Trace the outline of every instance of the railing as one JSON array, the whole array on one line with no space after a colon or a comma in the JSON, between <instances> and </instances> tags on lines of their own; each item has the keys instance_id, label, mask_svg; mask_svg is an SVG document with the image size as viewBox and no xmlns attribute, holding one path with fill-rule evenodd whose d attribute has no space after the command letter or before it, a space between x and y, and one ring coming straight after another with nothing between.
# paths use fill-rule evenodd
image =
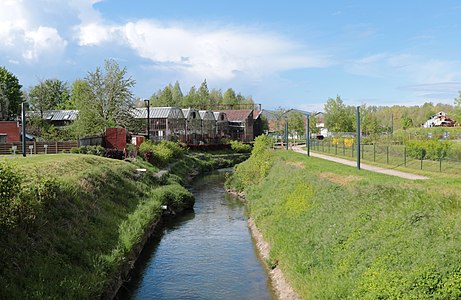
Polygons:
<instances>
[{"instance_id":1,"label":"railing","mask_svg":"<svg viewBox=\"0 0 461 300\"><path fill-rule=\"evenodd\" d=\"M54 141L46 141L44 142L26 142L26 150L27 154L54 154L66 152L70 152L70 149L74 147L78 147L78 141L66 141L62 142ZM22 152L22 142L14 142L12 143L0 143L0 155L10 155L14 153L14 147L16 148L15 153L19 156Z\"/></svg>"}]
</instances>

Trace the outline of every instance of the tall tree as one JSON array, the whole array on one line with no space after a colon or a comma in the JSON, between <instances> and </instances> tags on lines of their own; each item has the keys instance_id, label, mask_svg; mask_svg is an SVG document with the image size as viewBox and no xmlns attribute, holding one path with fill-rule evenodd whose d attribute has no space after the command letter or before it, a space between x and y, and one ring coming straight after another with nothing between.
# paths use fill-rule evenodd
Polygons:
<instances>
[{"instance_id":1,"label":"tall tree","mask_svg":"<svg viewBox=\"0 0 461 300\"><path fill-rule=\"evenodd\" d=\"M233 109L233 108L238 102L237 97L235 91L231 88L230 88L226 90L223 95L223 104L227 106L229 107L227 108Z\"/></svg>"},{"instance_id":2,"label":"tall tree","mask_svg":"<svg viewBox=\"0 0 461 300\"><path fill-rule=\"evenodd\" d=\"M178 81L176 81L172 89L172 106L174 106L179 107L181 103L183 98L183 94Z\"/></svg>"},{"instance_id":3,"label":"tall tree","mask_svg":"<svg viewBox=\"0 0 461 300\"><path fill-rule=\"evenodd\" d=\"M209 95L210 105L212 109L220 109L220 104L222 104L223 98L223 97L222 93L220 89L212 89Z\"/></svg>"},{"instance_id":4,"label":"tall tree","mask_svg":"<svg viewBox=\"0 0 461 300\"><path fill-rule=\"evenodd\" d=\"M181 104L181 107L186 108L190 108L188 107L195 108L199 108L199 98L195 86L192 86L189 91L189 92L185 97L184 95L183 100Z\"/></svg>"},{"instance_id":5,"label":"tall tree","mask_svg":"<svg viewBox=\"0 0 461 300\"><path fill-rule=\"evenodd\" d=\"M330 97L324 107L325 113L324 112L325 120L325 124L328 129L333 132L352 132L354 129L354 123L355 115L354 117L353 107L349 107L344 104L339 95L334 99Z\"/></svg>"},{"instance_id":6,"label":"tall tree","mask_svg":"<svg viewBox=\"0 0 461 300\"><path fill-rule=\"evenodd\" d=\"M206 79L202 82L202 83L197 92L197 94L199 102L199 108L203 109L207 109L210 105L209 95L210 97L210 95Z\"/></svg>"},{"instance_id":7,"label":"tall tree","mask_svg":"<svg viewBox=\"0 0 461 300\"><path fill-rule=\"evenodd\" d=\"M32 109L40 111L41 115L43 115L43 111L47 110L60 109L71 109L70 95L70 91L67 83L57 79L48 79L41 82L35 86L30 90L29 95L30 102Z\"/></svg>"},{"instance_id":8,"label":"tall tree","mask_svg":"<svg viewBox=\"0 0 461 300\"><path fill-rule=\"evenodd\" d=\"M108 127L120 126L125 127L129 124L132 117L131 112L133 108L133 94L131 89L135 84L135 80L130 77L127 78L127 72L126 68L121 69L115 60L105 60L104 71L98 66L94 72L89 72L85 79L74 84L72 92L75 96L77 107L80 111L78 120L74 122L76 130L79 135L84 135L98 133L102 133Z\"/></svg>"},{"instance_id":9,"label":"tall tree","mask_svg":"<svg viewBox=\"0 0 461 300\"><path fill-rule=\"evenodd\" d=\"M21 90L22 87L19 83L17 77L10 72L4 67L0 67L0 120L14 119L18 114L20 110L20 105L23 100L23 96Z\"/></svg>"}]
</instances>

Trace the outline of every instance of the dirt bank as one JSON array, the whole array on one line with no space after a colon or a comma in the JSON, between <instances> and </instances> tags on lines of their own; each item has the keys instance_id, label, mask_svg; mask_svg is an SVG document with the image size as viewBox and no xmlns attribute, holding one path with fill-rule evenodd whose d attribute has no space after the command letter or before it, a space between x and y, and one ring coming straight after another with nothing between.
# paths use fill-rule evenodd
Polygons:
<instances>
[{"instance_id":1,"label":"dirt bank","mask_svg":"<svg viewBox=\"0 0 461 300\"><path fill-rule=\"evenodd\" d=\"M282 272L278 266L268 272L275 292L278 299L295 300L300 299L298 295L288 283L285 278ZM251 217L248 221L248 226L254 239L255 239L257 248L262 258L267 261L269 257L270 245L264 240L263 236L257 227L253 219Z\"/></svg>"}]
</instances>

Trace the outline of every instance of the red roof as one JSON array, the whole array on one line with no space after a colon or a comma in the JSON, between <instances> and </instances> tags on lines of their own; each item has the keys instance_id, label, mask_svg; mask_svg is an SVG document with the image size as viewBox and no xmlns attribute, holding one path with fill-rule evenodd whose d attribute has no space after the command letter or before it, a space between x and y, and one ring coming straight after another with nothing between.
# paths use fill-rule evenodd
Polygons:
<instances>
[{"instance_id":1,"label":"red roof","mask_svg":"<svg viewBox=\"0 0 461 300\"><path fill-rule=\"evenodd\" d=\"M254 110L253 113L253 119L255 119L255 120L262 114L262 110Z\"/></svg>"},{"instance_id":2,"label":"red roof","mask_svg":"<svg viewBox=\"0 0 461 300\"><path fill-rule=\"evenodd\" d=\"M252 110L221 110L216 112L222 112L226 113L228 120L228 121L232 122L237 121L243 121L249 118L251 113L254 111Z\"/></svg>"}]
</instances>

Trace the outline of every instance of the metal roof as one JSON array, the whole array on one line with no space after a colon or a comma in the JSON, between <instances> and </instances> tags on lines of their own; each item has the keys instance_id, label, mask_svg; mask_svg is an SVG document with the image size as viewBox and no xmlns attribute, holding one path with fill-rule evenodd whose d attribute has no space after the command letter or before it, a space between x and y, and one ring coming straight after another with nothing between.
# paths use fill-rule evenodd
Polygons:
<instances>
[{"instance_id":1,"label":"metal roof","mask_svg":"<svg viewBox=\"0 0 461 300\"><path fill-rule=\"evenodd\" d=\"M201 115L200 115L198 110L192 108L188 108L186 109L182 109L182 113L183 113L185 119L188 119L193 118L194 120L194 117L189 115L192 114L194 112L196 113L195 118L196 119L201 119Z\"/></svg>"},{"instance_id":2,"label":"metal roof","mask_svg":"<svg viewBox=\"0 0 461 300\"><path fill-rule=\"evenodd\" d=\"M182 110L176 107L150 107L149 116L149 118L154 119L175 119L184 118L184 116ZM147 108L143 107L144 108L135 108L134 115L135 118L140 119L147 119Z\"/></svg>"},{"instance_id":3,"label":"metal roof","mask_svg":"<svg viewBox=\"0 0 461 300\"><path fill-rule=\"evenodd\" d=\"M77 110L46 110L48 111L43 111L43 119L50 121L72 121L77 119L79 111ZM40 117L41 116L40 111L30 111L26 112L26 117L36 116Z\"/></svg>"},{"instance_id":4,"label":"metal roof","mask_svg":"<svg viewBox=\"0 0 461 300\"><path fill-rule=\"evenodd\" d=\"M200 110L199 113L202 120L211 120L216 121L215 117L213 112L208 110Z\"/></svg>"},{"instance_id":5,"label":"metal roof","mask_svg":"<svg viewBox=\"0 0 461 300\"><path fill-rule=\"evenodd\" d=\"M223 112L213 112L214 116L217 121L228 121L227 114Z\"/></svg>"}]
</instances>

